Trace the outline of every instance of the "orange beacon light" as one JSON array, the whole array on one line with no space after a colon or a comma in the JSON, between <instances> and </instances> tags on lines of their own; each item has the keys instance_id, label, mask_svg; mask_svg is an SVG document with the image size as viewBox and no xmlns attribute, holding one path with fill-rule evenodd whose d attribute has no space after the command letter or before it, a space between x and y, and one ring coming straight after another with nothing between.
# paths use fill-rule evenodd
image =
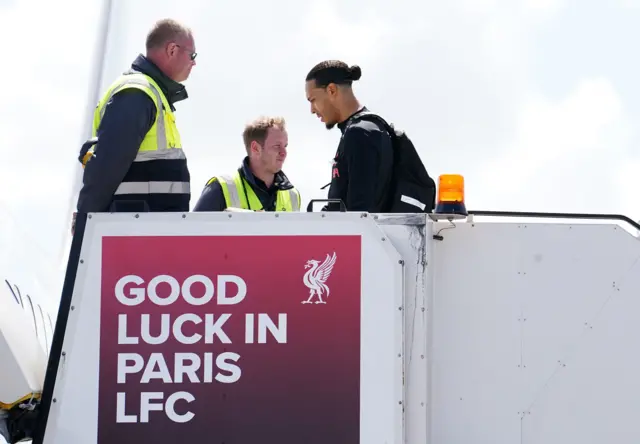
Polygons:
<instances>
[{"instance_id":1,"label":"orange beacon light","mask_svg":"<svg viewBox=\"0 0 640 444\"><path fill-rule=\"evenodd\" d=\"M439 176L439 180L436 209L435 208L435 213L448 214L468 215L465 204L464 193L464 180L463 176L455 174L445 174Z\"/></svg>"}]
</instances>

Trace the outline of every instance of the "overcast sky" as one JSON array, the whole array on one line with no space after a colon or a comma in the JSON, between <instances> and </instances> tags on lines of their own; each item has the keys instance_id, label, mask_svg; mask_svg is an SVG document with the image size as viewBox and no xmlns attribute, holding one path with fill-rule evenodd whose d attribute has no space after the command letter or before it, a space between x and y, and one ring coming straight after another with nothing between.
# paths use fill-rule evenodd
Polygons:
<instances>
[{"instance_id":1,"label":"overcast sky","mask_svg":"<svg viewBox=\"0 0 640 444\"><path fill-rule=\"evenodd\" d=\"M445 172L465 175L468 209L622 213L640 220L640 162L637 123L640 112L639 68L636 45L640 38L640 0L460 0L438 1L396 0L392 9L388 0L326 0L322 2L254 1L210 2L199 0L115 1L103 88L143 50L146 31L158 17L178 18L193 28L199 57L186 86L191 98L178 104L176 115L192 173L193 207L205 182L213 175L234 171L244 155L241 134L245 122L262 114L281 114L288 120L290 147L284 170L302 194L304 207L310 198L326 196L319 188L330 180L330 162L339 136L337 129L330 132L310 114L304 93L304 76L315 63L331 57L362 66L363 76L354 89L361 102L408 131L433 178ZM3 191L0 203L0 276L15 280L25 290L57 304L65 261L63 246L69 235L68 218L76 199L72 185L81 168L76 158L89 121L90 87L101 1L95 0L0 0L0 25L11 44L5 48L5 66L0 75L5 89L0 104L0 179Z\"/></svg>"}]
</instances>

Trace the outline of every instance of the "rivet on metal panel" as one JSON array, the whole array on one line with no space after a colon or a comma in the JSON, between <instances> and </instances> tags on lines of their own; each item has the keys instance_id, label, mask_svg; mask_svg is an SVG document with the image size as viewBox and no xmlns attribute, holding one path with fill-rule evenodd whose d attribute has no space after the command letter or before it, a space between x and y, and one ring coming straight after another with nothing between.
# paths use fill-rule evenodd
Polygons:
<instances>
[{"instance_id":1,"label":"rivet on metal panel","mask_svg":"<svg viewBox=\"0 0 640 444\"><path fill-rule=\"evenodd\" d=\"M66 352L64 351L62 351L61 354L62 356L66 356Z\"/></svg>"},{"instance_id":2,"label":"rivet on metal panel","mask_svg":"<svg viewBox=\"0 0 640 444\"><path fill-rule=\"evenodd\" d=\"M186 214L182 214L182 217L183 219L187 217Z\"/></svg>"},{"instance_id":3,"label":"rivet on metal panel","mask_svg":"<svg viewBox=\"0 0 640 444\"><path fill-rule=\"evenodd\" d=\"M92 215L90 214L87 216L90 220L92 217Z\"/></svg>"},{"instance_id":4,"label":"rivet on metal panel","mask_svg":"<svg viewBox=\"0 0 640 444\"><path fill-rule=\"evenodd\" d=\"M386 238L382 237L384 238L381 238L382 241L386 241Z\"/></svg>"},{"instance_id":5,"label":"rivet on metal panel","mask_svg":"<svg viewBox=\"0 0 640 444\"><path fill-rule=\"evenodd\" d=\"M228 217L231 218L232 218L232 214L228 214Z\"/></svg>"},{"instance_id":6,"label":"rivet on metal panel","mask_svg":"<svg viewBox=\"0 0 640 444\"><path fill-rule=\"evenodd\" d=\"M135 218L139 218L139 214L135 214L134 218L135 216Z\"/></svg>"},{"instance_id":7,"label":"rivet on metal panel","mask_svg":"<svg viewBox=\"0 0 640 444\"><path fill-rule=\"evenodd\" d=\"M425 311L425 307L422 307L421 310L423 313Z\"/></svg>"},{"instance_id":8,"label":"rivet on metal panel","mask_svg":"<svg viewBox=\"0 0 640 444\"><path fill-rule=\"evenodd\" d=\"M361 218L366 218L367 217L367 213L362 213L361 216Z\"/></svg>"},{"instance_id":9,"label":"rivet on metal panel","mask_svg":"<svg viewBox=\"0 0 640 444\"><path fill-rule=\"evenodd\" d=\"M379 217L376 215L372 218L374 218L374 220L378 220Z\"/></svg>"},{"instance_id":10,"label":"rivet on metal panel","mask_svg":"<svg viewBox=\"0 0 640 444\"><path fill-rule=\"evenodd\" d=\"M423 359L426 357L423 355L420 356L422 360Z\"/></svg>"},{"instance_id":11,"label":"rivet on metal panel","mask_svg":"<svg viewBox=\"0 0 640 444\"><path fill-rule=\"evenodd\" d=\"M278 218L279 216L279 214L275 213L275 217Z\"/></svg>"},{"instance_id":12,"label":"rivet on metal panel","mask_svg":"<svg viewBox=\"0 0 640 444\"><path fill-rule=\"evenodd\" d=\"M403 356L399 353L398 356L400 358Z\"/></svg>"},{"instance_id":13,"label":"rivet on metal panel","mask_svg":"<svg viewBox=\"0 0 640 444\"><path fill-rule=\"evenodd\" d=\"M81 263L79 264L81 264L85 263L84 262L83 258L82 260L81 258L79 262Z\"/></svg>"},{"instance_id":14,"label":"rivet on metal panel","mask_svg":"<svg viewBox=\"0 0 640 444\"><path fill-rule=\"evenodd\" d=\"M55 398L53 398L52 402L55 403L57 402L57 399Z\"/></svg>"},{"instance_id":15,"label":"rivet on metal panel","mask_svg":"<svg viewBox=\"0 0 640 444\"><path fill-rule=\"evenodd\" d=\"M397 308L399 309L397 310L402 310L402 306L401 306Z\"/></svg>"},{"instance_id":16,"label":"rivet on metal panel","mask_svg":"<svg viewBox=\"0 0 640 444\"><path fill-rule=\"evenodd\" d=\"M398 404L401 405L402 405L402 401L398 401Z\"/></svg>"},{"instance_id":17,"label":"rivet on metal panel","mask_svg":"<svg viewBox=\"0 0 640 444\"><path fill-rule=\"evenodd\" d=\"M76 307L72 306L71 305L70 310L74 310L75 308Z\"/></svg>"},{"instance_id":18,"label":"rivet on metal panel","mask_svg":"<svg viewBox=\"0 0 640 444\"><path fill-rule=\"evenodd\" d=\"M321 213L321 217L324 218L327 216L323 213L322 215Z\"/></svg>"},{"instance_id":19,"label":"rivet on metal panel","mask_svg":"<svg viewBox=\"0 0 640 444\"><path fill-rule=\"evenodd\" d=\"M426 403L422 402L419 404L423 407L426 405L424 404Z\"/></svg>"},{"instance_id":20,"label":"rivet on metal panel","mask_svg":"<svg viewBox=\"0 0 640 444\"><path fill-rule=\"evenodd\" d=\"M404 260L399 260L398 263L402 265L404 265Z\"/></svg>"}]
</instances>

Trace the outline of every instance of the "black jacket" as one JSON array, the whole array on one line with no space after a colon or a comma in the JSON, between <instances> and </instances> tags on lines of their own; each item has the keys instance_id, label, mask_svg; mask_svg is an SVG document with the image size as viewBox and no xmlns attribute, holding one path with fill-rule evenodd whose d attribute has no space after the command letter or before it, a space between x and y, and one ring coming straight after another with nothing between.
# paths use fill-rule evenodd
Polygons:
<instances>
[{"instance_id":1,"label":"black jacket","mask_svg":"<svg viewBox=\"0 0 640 444\"><path fill-rule=\"evenodd\" d=\"M259 199L265 211L276 211L277 191L288 190L294 188L285 174L281 171L275 175L274 183L267 188L265 183L253 175L249 166L249 160L246 156L241 165L238 169L239 173L248 183ZM223 192L220 184L217 180L206 185L200 197L193 210L195 212L224 211L227 207Z\"/></svg>"},{"instance_id":2,"label":"black jacket","mask_svg":"<svg viewBox=\"0 0 640 444\"><path fill-rule=\"evenodd\" d=\"M133 88L128 88L114 95L105 106L105 111L98 130L99 147L96 151L96 156L88 162L84 171L83 184L78 197L77 212L107 212L114 197L114 192L129 173L142 141L155 121L157 111L153 100L143 91ZM154 64L140 54L131 65L132 70L138 71L150 76L158 83L173 110L176 102L186 99L188 95L184 86L170 79ZM174 161L170 166L165 167L168 162L155 160L143 163L161 165L167 172L166 176L175 176L166 180L189 180L188 170L185 165L177 165ZM162 209L174 209L178 211L188 211L188 198L184 209L184 195L181 201Z\"/></svg>"},{"instance_id":3,"label":"black jacket","mask_svg":"<svg viewBox=\"0 0 640 444\"><path fill-rule=\"evenodd\" d=\"M338 125L342 135L334 160L332 170L332 178L327 198L332 199L341 199L346 206L347 211L363 211L373 213L382 211L382 206L391 182L393 165L393 149L391 137L385 129L376 123L368 121L357 121L348 126L351 117ZM340 205L331 203L323 208L328 211L340 211ZM367 107L363 107L362 111L367 111Z\"/></svg>"}]
</instances>

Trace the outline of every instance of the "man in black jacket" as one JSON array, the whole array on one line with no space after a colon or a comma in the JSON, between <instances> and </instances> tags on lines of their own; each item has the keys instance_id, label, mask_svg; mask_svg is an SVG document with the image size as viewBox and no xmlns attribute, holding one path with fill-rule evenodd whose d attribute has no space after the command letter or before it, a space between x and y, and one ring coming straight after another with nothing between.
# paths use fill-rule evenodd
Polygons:
<instances>
[{"instance_id":1,"label":"man in black jacket","mask_svg":"<svg viewBox=\"0 0 640 444\"><path fill-rule=\"evenodd\" d=\"M373 213L382 211L392 177L393 159L393 147L391 137L384 127L374 122L353 120L359 112L368 110L357 101L352 89L352 82L360 79L361 69L356 65L350 67L342 61L329 60L318 64L307 74L305 87L307 99L310 103L312 113L318 116L329 130L337 125L342 133L339 145L333 162L332 175L328 196L329 199L339 199L345 204L347 211L364 211ZM339 204L329 204L323 210L336 211L340 209Z\"/></svg>"},{"instance_id":2,"label":"man in black jacket","mask_svg":"<svg viewBox=\"0 0 640 444\"><path fill-rule=\"evenodd\" d=\"M113 83L99 102L94 118L93 134L98 140L94 155L81 152L80 160L85 167L82 186L77 203L77 212L108 212L113 202L124 204L134 202L143 203L149 211L189 211L190 193L190 175L173 114L175 110L174 104L188 97L185 87L181 83L189 77L196 56L194 39L190 29L172 19L159 20L149 33L146 40L146 56L141 54L132 62L131 69Z\"/></svg>"}]
</instances>

